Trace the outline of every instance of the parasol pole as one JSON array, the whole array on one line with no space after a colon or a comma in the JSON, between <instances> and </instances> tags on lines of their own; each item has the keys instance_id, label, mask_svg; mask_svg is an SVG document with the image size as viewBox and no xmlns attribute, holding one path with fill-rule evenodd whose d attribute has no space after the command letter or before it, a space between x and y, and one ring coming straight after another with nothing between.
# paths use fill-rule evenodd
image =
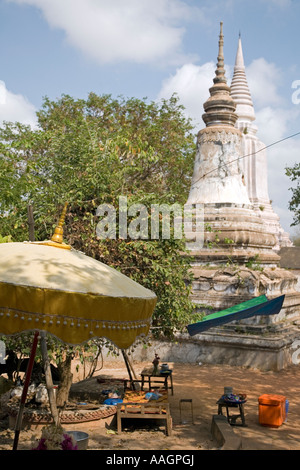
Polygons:
<instances>
[{"instance_id":1,"label":"parasol pole","mask_svg":"<svg viewBox=\"0 0 300 470\"><path fill-rule=\"evenodd\" d=\"M56 426L59 424L59 415L58 410L56 404L56 399L54 394L52 377L49 358L47 348L46 332L41 330L40 334L41 338L41 348L45 377L47 391L48 393L50 408L53 420ZM63 245L63 227L65 219L68 203L65 203L64 208L60 217L59 222L51 239L51 241L57 244Z\"/></svg>"},{"instance_id":2,"label":"parasol pole","mask_svg":"<svg viewBox=\"0 0 300 470\"><path fill-rule=\"evenodd\" d=\"M31 241L35 241L34 221L33 212L33 208L31 204L27 206L28 219L29 233L29 240Z\"/></svg>"},{"instance_id":3,"label":"parasol pole","mask_svg":"<svg viewBox=\"0 0 300 470\"><path fill-rule=\"evenodd\" d=\"M137 379L136 373L135 372L131 361L130 361L128 356L126 352L123 350L126 357L126 360L128 364L133 375L134 379Z\"/></svg>"},{"instance_id":4,"label":"parasol pole","mask_svg":"<svg viewBox=\"0 0 300 470\"><path fill-rule=\"evenodd\" d=\"M130 381L132 385L134 391L135 389L135 388L132 375L130 366L129 362L128 357L125 351L122 348L122 353L126 366L130 380Z\"/></svg>"},{"instance_id":5,"label":"parasol pole","mask_svg":"<svg viewBox=\"0 0 300 470\"><path fill-rule=\"evenodd\" d=\"M35 334L30 355L28 364L26 372L25 379L18 414L15 427L15 434L13 446L13 450L17 450L20 431L22 422L23 412L25 405L27 394L28 388L30 381L32 373L39 335L39 331L35 331Z\"/></svg>"},{"instance_id":6,"label":"parasol pole","mask_svg":"<svg viewBox=\"0 0 300 470\"><path fill-rule=\"evenodd\" d=\"M43 362L44 371L45 375L46 386L48 394L51 413L55 424L57 427L59 423L59 415L58 410L56 405L56 401L53 388L53 384L50 363L47 348L46 334L44 330L40 332L41 340L41 350Z\"/></svg>"}]
</instances>

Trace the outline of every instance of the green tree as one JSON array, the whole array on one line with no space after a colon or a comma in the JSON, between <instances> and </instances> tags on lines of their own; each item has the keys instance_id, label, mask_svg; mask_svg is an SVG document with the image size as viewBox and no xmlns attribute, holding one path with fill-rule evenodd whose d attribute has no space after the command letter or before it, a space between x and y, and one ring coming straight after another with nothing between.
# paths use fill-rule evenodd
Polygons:
<instances>
[{"instance_id":1,"label":"green tree","mask_svg":"<svg viewBox=\"0 0 300 470\"><path fill-rule=\"evenodd\" d=\"M56 101L45 99L41 110L37 113L39 127L35 129L16 123L6 123L0 130L0 179L2 183L1 211L2 215L0 233L12 236L14 241L28 240L27 204L34 204L35 234L37 240L50 238L63 204L69 202L69 217L66 222L66 235L68 242L81 251L116 267L139 282L159 293L156 314L161 311L159 324L165 333L164 318L171 337L173 330L185 324L187 312L191 312L192 306L189 301L188 286L181 280L189 278L188 268L180 253L185 247L176 240L138 241L128 243L122 240L110 241L97 240L96 229L97 219L95 215L97 206L102 203L110 203L117 207L119 195L126 195L129 205L139 202L150 208L153 203L184 204L187 198L194 159L195 145L192 124L185 116L176 96L158 103L135 99L113 99L110 95L98 96L91 92L87 100L75 100L67 95ZM129 259L132 264L137 263L138 267L128 266ZM165 312L161 307L162 298L166 307ZM182 296L178 297L178 289L182 290ZM156 283L155 276L161 281Z\"/></svg>"},{"instance_id":2,"label":"green tree","mask_svg":"<svg viewBox=\"0 0 300 470\"><path fill-rule=\"evenodd\" d=\"M296 186L291 188L290 189L292 193L292 196L290 201L289 202L289 208L294 214L293 225L295 226L300 224L300 163L296 163L293 167L290 167L286 168L286 172L287 176L289 176L292 182L296 182Z\"/></svg>"},{"instance_id":3,"label":"green tree","mask_svg":"<svg viewBox=\"0 0 300 470\"><path fill-rule=\"evenodd\" d=\"M184 203L187 196L193 164L195 147L191 123L184 117L183 110L175 96L166 102L146 104L146 100L128 99L112 99L110 95L98 96L91 93L87 100L75 100L69 96L63 96L58 102L45 99L41 110L37 113L39 126L36 131L17 123L8 123L0 129L0 178L3 183L1 194L1 210L3 216L1 232L13 235L14 241L27 239L27 212L26 207L29 202L34 204L37 239L50 236L53 229L53 220L60 206L67 200L71 205L82 206L93 201L95 205L105 202L115 202L118 196L124 194L140 201L150 194L155 202Z\"/></svg>"},{"instance_id":4,"label":"green tree","mask_svg":"<svg viewBox=\"0 0 300 470\"><path fill-rule=\"evenodd\" d=\"M65 240L75 248L101 261L114 267L156 293L158 300L153 317L153 334L157 337L162 335L172 339L176 331L181 330L190 322L194 314L194 307L190 299L190 283L191 277L187 260L182 254L184 250L184 240L177 240L172 234L169 240L120 239L98 239L96 229L99 218L95 212L101 203L109 203L118 208L119 196L127 196L129 205L139 202L146 205L150 214L152 204L166 203L183 205L187 199L195 153L195 138L191 122L187 119L176 96L158 103L135 99L113 98L109 95L99 96L91 93L86 100L76 100L67 95L56 101L45 99L41 110L37 113L38 121L37 130L17 123L5 123L0 130L0 166L1 196L0 208L1 220L0 235L12 237L13 241L28 240L27 205L33 204L36 240L50 239L65 202L69 203L65 227Z\"/></svg>"}]
</instances>

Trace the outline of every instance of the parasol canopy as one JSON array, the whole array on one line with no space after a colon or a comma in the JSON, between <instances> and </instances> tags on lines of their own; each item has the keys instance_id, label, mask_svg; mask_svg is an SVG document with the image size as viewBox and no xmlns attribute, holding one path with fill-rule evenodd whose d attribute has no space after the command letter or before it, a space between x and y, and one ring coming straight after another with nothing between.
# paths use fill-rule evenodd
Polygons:
<instances>
[{"instance_id":1,"label":"parasol canopy","mask_svg":"<svg viewBox=\"0 0 300 470\"><path fill-rule=\"evenodd\" d=\"M68 344L78 345L94 338L106 338L120 348L125 359L126 355L124 350L130 347L138 337L146 336L149 332L152 314L156 304L156 295L152 292L114 269L75 250L63 242L63 225L67 207L66 203L58 225L51 240L40 242L6 243L0 244L0 334L12 335L27 331L35 331L34 339L25 379L16 426L13 450L17 449L23 413L35 355L39 333L41 334L43 358L46 366L45 373L51 410L56 424L60 420L54 400L53 387L46 350L45 331Z\"/></svg>"},{"instance_id":2,"label":"parasol canopy","mask_svg":"<svg viewBox=\"0 0 300 470\"><path fill-rule=\"evenodd\" d=\"M138 337L146 336L149 331L152 314L156 304L156 295L136 282L112 268L62 243L44 242L0 243L0 334L10 335L31 330L44 330L71 345L80 344L93 338L100 337L106 338L121 349L128 349Z\"/></svg>"}]
</instances>

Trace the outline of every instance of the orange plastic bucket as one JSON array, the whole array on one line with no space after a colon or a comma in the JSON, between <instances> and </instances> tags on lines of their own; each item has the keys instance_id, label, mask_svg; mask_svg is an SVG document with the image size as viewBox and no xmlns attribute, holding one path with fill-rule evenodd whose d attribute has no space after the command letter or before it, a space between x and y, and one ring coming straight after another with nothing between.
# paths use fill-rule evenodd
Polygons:
<instances>
[{"instance_id":1,"label":"orange plastic bucket","mask_svg":"<svg viewBox=\"0 0 300 470\"><path fill-rule=\"evenodd\" d=\"M285 415L286 413L285 409L286 397L281 395L263 394L258 398L259 406L259 423L263 426L273 427L277 427L281 426L285 419Z\"/></svg>"}]
</instances>

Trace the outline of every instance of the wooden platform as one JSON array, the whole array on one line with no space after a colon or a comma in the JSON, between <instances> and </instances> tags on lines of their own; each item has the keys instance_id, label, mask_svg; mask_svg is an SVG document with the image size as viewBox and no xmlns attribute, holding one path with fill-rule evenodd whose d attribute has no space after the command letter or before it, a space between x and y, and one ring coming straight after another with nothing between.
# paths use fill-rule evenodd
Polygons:
<instances>
[{"instance_id":1,"label":"wooden platform","mask_svg":"<svg viewBox=\"0 0 300 470\"><path fill-rule=\"evenodd\" d=\"M123 403L119 403L117 406L117 429L118 433L122 433L122 419L141 419L164 420L166 428L166 435L172 435L172 421L168 399L168 391L164 389L157 392L161 395L157 400L150 400L146 398L147 391L126 391L124 396Z\"/></svg>"}]
</instances>

